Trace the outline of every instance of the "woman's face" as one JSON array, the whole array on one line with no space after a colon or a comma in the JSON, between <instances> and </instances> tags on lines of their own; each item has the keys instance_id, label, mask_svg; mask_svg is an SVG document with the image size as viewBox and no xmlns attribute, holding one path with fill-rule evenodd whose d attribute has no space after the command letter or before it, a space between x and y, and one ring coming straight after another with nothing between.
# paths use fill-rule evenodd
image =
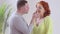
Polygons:
<instances>
[{"instance_id":1,"label":"woman's face","mask_svg":"<svg viewBox=\"0 0 60 34\"><path fill-rule=\"evenodd\" d=\"M37 8L36 11L40 16L43 16L45 11L42 5L38 3L36 7Z\"/></svg>"}]
</instances>

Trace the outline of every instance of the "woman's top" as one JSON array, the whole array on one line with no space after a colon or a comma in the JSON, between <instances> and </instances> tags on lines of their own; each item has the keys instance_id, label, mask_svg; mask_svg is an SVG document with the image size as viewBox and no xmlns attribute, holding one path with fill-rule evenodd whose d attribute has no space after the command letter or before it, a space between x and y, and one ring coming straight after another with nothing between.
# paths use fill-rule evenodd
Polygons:
<instances>
[{"instance_id":1,"label":"woman's top","mask_svg":"<svg viewBox=\"0 0 60 34\"><path fill-rule=\"evenodd\" d=\"M36 21L34 19L34 26L32 32L32 34L52 34L52 21L50 17L51 16L46 16L42 22L41 24L40 22L38 26L36 26Z\"/></svg>"}]
</instances>

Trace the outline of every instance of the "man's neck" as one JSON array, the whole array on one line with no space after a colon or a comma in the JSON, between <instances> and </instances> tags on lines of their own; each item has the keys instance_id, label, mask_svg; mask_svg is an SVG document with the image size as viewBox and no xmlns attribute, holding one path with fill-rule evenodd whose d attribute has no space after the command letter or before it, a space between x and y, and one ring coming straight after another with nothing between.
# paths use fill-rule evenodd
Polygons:
<instances>
[{"instance_id":1,"label":"man's neck","mask_svg":"<svg viewBox=\"0 0 60 34\"><path fill-rule=\"evenodd\" d=\"M25 14L21 12L23 11L17 11L18 14L23 15Z\"/></svg>"}]
</instances>

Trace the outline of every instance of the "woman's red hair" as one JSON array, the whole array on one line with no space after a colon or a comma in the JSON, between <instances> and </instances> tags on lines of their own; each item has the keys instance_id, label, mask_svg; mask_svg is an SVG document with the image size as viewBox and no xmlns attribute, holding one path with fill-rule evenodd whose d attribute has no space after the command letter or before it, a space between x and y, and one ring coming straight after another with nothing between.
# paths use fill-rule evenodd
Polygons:
<instances>
[{"instance_id":1,"label":"woman's red hair","mask_svg":"<svg viewBox=\"0 0 60 34\"><path fill-rule=\"evenodd\" d=\"M50 15L50 11L48 3L44 1L40 1L39 4L41 4L45 10L44 17L49 16Z\"/></svg>"}]
</instances>

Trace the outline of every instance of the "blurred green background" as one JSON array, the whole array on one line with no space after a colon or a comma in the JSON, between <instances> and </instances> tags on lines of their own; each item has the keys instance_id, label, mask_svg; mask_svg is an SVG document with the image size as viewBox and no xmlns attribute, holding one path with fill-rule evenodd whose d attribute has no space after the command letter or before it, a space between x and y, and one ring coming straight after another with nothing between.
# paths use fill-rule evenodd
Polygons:
<instances>
[{"instance_id":1,"label":"blurred green background","mask_svg":"<svg viewBox=\"0 0 60 34\"><path fill-rule=\"evenodd\" d=\"M0 33L2 33L2 29L4 20L4 17L6 6L7 5L3 4L0 6Z\"/></svg>"},{"instance_id":2,"label":"blurred green background","mask_svg":"<svg viewBox=\"0 0 60 34\"><path fill-rule=\"evenodd\" d=\"M10 5L5 4L4 2L0 7L0 34L4 34L5 32L7 20L12 9L10 6ZM6 13L8 9L8 13L6 15Z\"/></svg>"}]
</instances>

